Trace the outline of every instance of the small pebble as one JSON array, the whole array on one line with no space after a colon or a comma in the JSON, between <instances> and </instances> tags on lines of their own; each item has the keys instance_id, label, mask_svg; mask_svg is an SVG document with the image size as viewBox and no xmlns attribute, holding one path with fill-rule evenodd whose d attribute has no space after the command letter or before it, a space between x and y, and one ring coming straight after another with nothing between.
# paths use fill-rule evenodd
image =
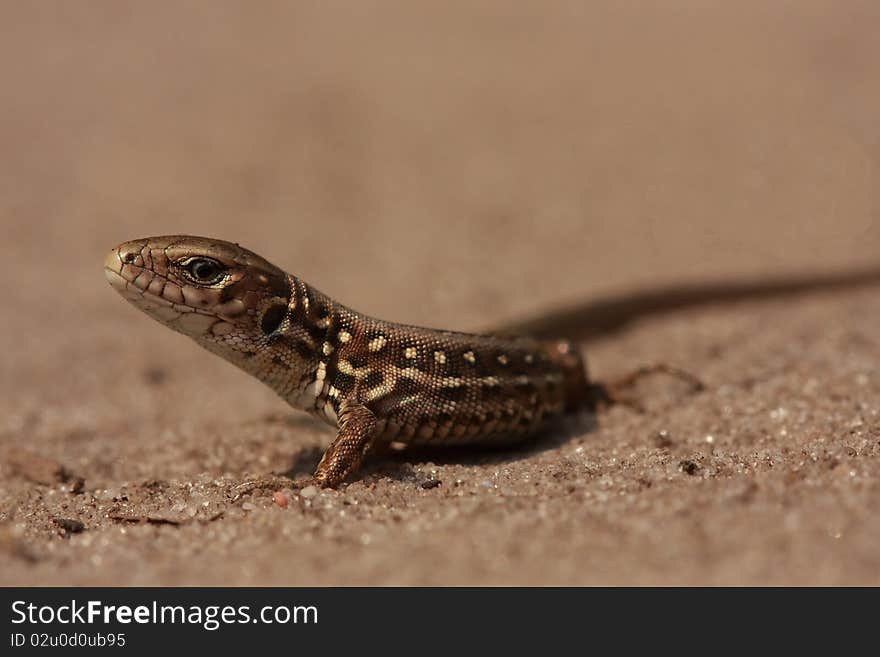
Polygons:
<instances>
[{"instance_id":1,"label":"small pebble","mask_svg":"<svg viewBox=\"0 0 880 657\"><path fill-rule=\"evenodd\" d=\"M655 435L655 443L658 447L665 448L671 447L674 443L674 441L667 430L659 430Z\"/></svg>"},{"instance_id":2,"label":"small pebble","mask_svg":"<svg viewBox=\"0 0 880 657\"><path fill-rule=\"evenodd\" d=\"M442 484L441 480L436 478L432 478L424 481L420 484L421 488L428 490L428 489L432 489L438 487Z\"/></svg>"},{"instance_id":3,"label":"small pebble","mask_svg":"<svg viewBox=\"0 0 880 657\"><path fill-rule=\"evenodd\" d=\"M117 497L118 491L114 489L104 489L96 494L97 498L102 501L110 501Z\"/></svg>"},{"instance_id":4,"label":"small pebble","mask_svg":"<svg viewBox=\"0 0 880 657\"><path fill-rule=\"evenodd\" d=\"M318 487L311 485L302 489L299 494L303 498L308 499L314 497L318 494Z\"/></svg>"},{"instance_id":5,"label":"small pebble","mask_svg":"<svg viewBox=\"0 0 880 657\"><path fill-rule=\"evenodd\" d=\"M257 507L253 504L249 502L246 502L241 505L242 510L247 511L252 511L256 510Z\"/></svg>"},{"instance_id":6,"label":"small pebble","mask_svg":"<svg viewBox=\"0 0 880 657\"><path fill-rule=\"evenodd\" d=\"M290 497L286 491L279 491L273 494L273 500L276 505L281 508L287 508L290 501Z\"/></svg>"}]
</instances>

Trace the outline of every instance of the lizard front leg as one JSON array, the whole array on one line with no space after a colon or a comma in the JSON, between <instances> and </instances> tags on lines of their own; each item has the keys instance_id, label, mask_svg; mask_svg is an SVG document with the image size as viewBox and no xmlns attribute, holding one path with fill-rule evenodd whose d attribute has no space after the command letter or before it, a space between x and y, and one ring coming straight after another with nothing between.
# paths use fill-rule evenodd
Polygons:
<instances>
[{"instance_id":1,"label":"lizard front leg","mask_svg":"<svg viewBox=\"0 0 880 657\"><path fill-rule=\"evenodd\" d=\"M335 487L341 483L358 469L365 455L373 445L376 423L376 416L360 402L352 401L345 401L340 408L337 437L327 449L318 465L314 475L315 482L322 487Z\"/></svg>"}]
</instances>

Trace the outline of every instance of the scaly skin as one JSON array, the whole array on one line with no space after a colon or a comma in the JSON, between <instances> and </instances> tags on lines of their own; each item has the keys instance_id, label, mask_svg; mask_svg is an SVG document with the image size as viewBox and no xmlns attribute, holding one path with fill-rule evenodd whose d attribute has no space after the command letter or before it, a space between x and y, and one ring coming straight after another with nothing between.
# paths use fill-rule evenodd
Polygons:
<instances>
[{"instance_id":1,"label":"scaly skin","mask_svg":"<svg viewBox=\"0 0 880 657\"><path fill-rule=\"evenodd\" d=\"M594 407L595 399L580 356L567 341L541 342L529 339L474 335L402 325L375 319L347 308L248 250L226 241L190 236L161 236L125 242L111 251L105 261L105 273L112 286L139 309L261 380L292 406L318 416L338 428L338 436L328 448L313 477L320 486L335 487L355 472L366 454L393 441L411 444L498 444L524 439L567 412Z\"/></svg>"}]
</instances>

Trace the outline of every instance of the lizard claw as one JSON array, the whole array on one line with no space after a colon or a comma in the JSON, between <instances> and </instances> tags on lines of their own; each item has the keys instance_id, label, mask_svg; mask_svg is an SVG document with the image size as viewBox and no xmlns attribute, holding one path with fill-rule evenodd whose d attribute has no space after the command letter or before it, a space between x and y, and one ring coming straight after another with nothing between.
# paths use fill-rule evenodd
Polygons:
<instances>
[{"instance_id":1,"label":"lizard claw","mask_svg":"<svg viewBox=\"0 0 880 657\"><path fill-rule=\"evenodd\" d=\"M291 483L291 480L286 477L271 474L262 476L240 483L232 488L233 495L232 500L234 502L255 490L263 490L270 489L275 490L296 487L296 482Z\"/></svg>"}]
</instances>

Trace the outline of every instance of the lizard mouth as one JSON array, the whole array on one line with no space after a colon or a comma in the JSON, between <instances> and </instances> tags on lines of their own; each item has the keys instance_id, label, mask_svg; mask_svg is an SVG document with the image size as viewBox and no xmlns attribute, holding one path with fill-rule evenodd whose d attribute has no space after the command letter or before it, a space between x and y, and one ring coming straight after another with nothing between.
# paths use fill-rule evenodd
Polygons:
<instances>
[{"instance_id":1,"label":"lizard mouth","mask_svg":"<svg viewBox=\"0 0 880 657\"><path fill-rule=\"evenodd\" d=\"M124 298L134 306L157 321L179 332L199 340L209 335L222 335L230 331L231 323L245 309L240 300L232 300L219 306L207 303L202 307L191 304L192 298L188 298L187 288L181 286L130 254L132 250L124 250L123 246L108 253L104 263L104 274L110 285Z\"/></svg>"},{"instance_id":2,"label":"lizard mouth","mask_svg":"<svg viewBox=\"0 0 880 657\"><path fill-rule=\"evenodd\" d=\"M111 286L118 292L127 298L136 294L134 290L137 290L137 296L149 293L134 286L133 283L120 273L120 269L105 265L104 270L105 277Z\"/></svg>"},{"instance_id":3,"label":"lizard mouth","mask_svg":"<svg viewBox=\"0 0 880 657\"><path fill-rule=\"evenodd\" d=\"M120 290L125 289L128 283L124 277L114 268L105 264L104 269L105 276L107 280L114 289Z\"/></svg>"},{"instance_id":4,"label":"lizard mouth","mask_svg":"<svg viewBox=\"0 0 880 657\"><path fill-rule=\"evenodd\" d=\"M124 297L137 305L141 305L141 300L167 307L175 306L172 301L162 296L165 287L166 281L155 272L143 266L126 261L121 257L118 249L114 249L106 257L104 263L104 271L105 277L111 286ZM186 308L191 311L195 309Z\"/></svg>"},{"instance_id":5,"label":"lizard mouth","mask_svg":"<svg viewBox=\"0 0 880 657\"><path fill-rule=\"evenodd\" d=\"M134 282L129 280L117 271L109 267L105 267L105 276L111 286L125 298L137 306L156 305L163 307L172 308L177 304L163 297L152 293L147 289L143 289L137 286ZM187 306L177 306L178 312L198 312L198 309L194 309Z\"/></svg>"},{"instance_id":6,"label":"lizard mouth","mask_svg":"<svg viewBox=\"0 0 880 657\"><path fill-rule=\"evenodd\" d=\"M190 313L195 310L185 306L176 308L174 303L145 289L141 288L111 267L105 267L105 276L112 287L124 298L137 308L163 323L170 325L177 320L185 313Z\"/></svg>"}]
</instances>

